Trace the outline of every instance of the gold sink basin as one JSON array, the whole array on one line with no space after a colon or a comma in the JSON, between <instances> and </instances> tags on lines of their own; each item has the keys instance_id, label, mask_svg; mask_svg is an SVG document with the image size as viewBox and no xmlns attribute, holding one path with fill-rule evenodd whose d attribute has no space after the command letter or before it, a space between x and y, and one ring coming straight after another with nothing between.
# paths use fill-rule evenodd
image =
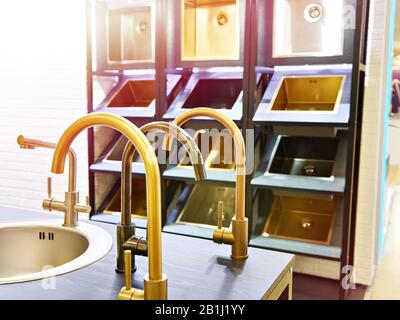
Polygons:
<instances>
[{"instance_id":1,"label":"gold sink basin","mask_svg":"<svg viewBox=\"0 0 400 320\"><path fill-rule=\"evenodd\" d=\"M193 138L202 153L204 159L208 158L212 149L212 139L211 137L206 130L200 129L202 130L198 130L194 133ZM179 160L178 167L191 169L193 167L192 166L189 155L185 154L182 158L178 159ZM206 141L207 139L208 137L208 141Z\"/></svg>"},{"instance_id":2,"label":"gold sink basin","mask_svg":"<svg viewBox=\"0 0 400 320\"><path fill-rule=\"evenodd\" d=\"M139 6L135 5L131 7L114 9L109 10L107 17L108 55L108 59L110 63L145 62L150 62L154 60L154 46L152 6Z\"/></svg>"},{"instance_id":3,"label":"gold sink basin","mask_svg":"<svg viewBox=\"0 0 400 320\"><path fill-rule=\"evenodd\" d=\"M240 27L239 10L239 0L182 0L182 45L182 61L189 61L214 60L239 60Z\"/></svg>"},{"instance_id":4,"label":"gold sink basin","mask_svg":"<svg viewBox=\"0 0 400 320\"><path fill-rule=\"evenodd\" d=\"M283 77L279 83L278 88L270 105L270 111L281 111L286 112L290 111L299 112L336 112L339 106L341 100L345 76L315 76L311 77L307 76L297 77Z\"/></svg>"},{"instance_id":5,"label":"gold sink basin","mask_svg":"<svg viewBox=\"0 0 400 320\"><path fill-rule=\"evenodd\" d=\"M148 108L155 98L155 80L127 80L122 87L110 100L107 104L105 108Z\"/></svg>"},{"instance_id":6,"label":"gold sink basin","mask_svg":"<svg viewBox=\"0 0 400 320\"><path fill-rule=\"evenodd\" d=\"M194 139L201 150L203 156L206 160L204 166L205 164L206 169L217 170L230 171L235 169L234 156L234 147L232 138L229 136L219 136L219 138L212 137L210 133L204 130L197 130L194 136ZM181 167L191 168L192 167L190 159L187 155L182 158L178 166ZM208 137L208 145L206 140Z\"/></svg>"},{"instance_id":7,"label":"gold sink basin","mask_svg":"<svg viewBox=\"0 0 400 320\"><path fill-rule=\"evenodd\" d=\"M131 213L133 217L140 218L147 218L146 184L145 180L135 177L132 181L132 190ZM110 214L119 215L121 212L121 189L119 189L112 198L103 213Z\"/></svg>"},{"instance_id":8,"label":"gold sink basin","mask_svg":"<svg viewBox=\"0 0 400 320\"><path fill-rule=\"evenodd\" d=\"M210 154L205 163L206 167L210 169L230 171L235 169L234 159L234 147L232 139L229 137L225 137L221 136L219 139L219 143L216 141L212 148ZM229 139L228 143L226 143L226 139Z\"/></svg>"},{"instance_id":9,"label":"gold sink basin","mask_svg":"<svg viewBox=\"0 0 400 320\"><path fill-rule=\"evenodd\" d=\"M233 217L235 213L235 206L234 202L235 196L235 189L232 187L224 187L206 184L196 184L193 188L176 222L180 224L194 225L209 228L213 228L217 225L218 211L218 202L223 200L225 211L224 210L223 228L229 228Z\"/></svg>"},{"instance_id":10,"label":"gold sink basin","mask_svg":"<svg viewBox=\"0 0 400 320\"><path fill-rule=\"evenodd\" d=\"M124 135L120 136L116 142L105 157L106 158L102 161L111 162L121 162L122 160L123 153L127 143L128 143L128 140ZM142 163L142 161L138 153L135 153L134 159L134 163Z\"/></svg>"},{"instance_id":11,"label":"gold sink basin","mask_svg":"<svg viewBox=\"0 0 400 320\"><path fill-rule=\"evenodd\" d=\"M337 199L329 200L312 199L277 196L275 198L264 229L263 236L272 237L285 239L296 240L327 245L331 243L336 214Z\"/></svg>"},{"instance_id":12,"label":"gold sink basin","mask_svg":"<svg viewBox=\"0 0 400 320\"><path fill-rule=\"evenodd\" d=\"M24 222L5 223L0 225L0 284L16 283L37 280L56 276L78 270L91 264L101 259L108 253L112 246L112 239L109 233L95 226L83 223L74 229L62 227L59 221L32 221Z\"/></svg>"}]
</instances>

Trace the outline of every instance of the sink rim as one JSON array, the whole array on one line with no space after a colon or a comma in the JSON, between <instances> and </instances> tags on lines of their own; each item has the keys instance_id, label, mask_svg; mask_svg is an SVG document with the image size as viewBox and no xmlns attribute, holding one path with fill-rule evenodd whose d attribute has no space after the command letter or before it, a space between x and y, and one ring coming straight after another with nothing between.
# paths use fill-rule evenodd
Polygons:
<instances>
[{"instance_id":1,"label":"sink rim","mask_svg":"<svg viewBox=\"0 0 400 320\"><path fill-rule=\"evenodd\" d=\"M58 276L76 271L93 264L105 257L111 249L113 245L113 241L112 237L108 232L101 228L87 223L80 222L76 228L67 228L62 226L62 221L58 220L34 220L30 221L13 221L0 223L0 230L8 228L39 227L44 227L65 230L79 234L86 238L89 243L87 250L80 256L75 259L60 266L47 270L39 272L4 278L0 278L0 285L27 282Z\"/></svg>"}]
</instances>

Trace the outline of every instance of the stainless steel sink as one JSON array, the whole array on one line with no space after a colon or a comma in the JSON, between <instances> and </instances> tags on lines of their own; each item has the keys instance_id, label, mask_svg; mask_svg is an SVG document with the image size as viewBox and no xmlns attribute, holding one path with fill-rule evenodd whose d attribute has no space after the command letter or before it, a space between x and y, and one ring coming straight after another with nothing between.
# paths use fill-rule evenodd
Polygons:
<instances>
[{"instance_id":1,"label":"stainless steel sink","mask_svg":"<svg viewBox=\"0 0 400 320\"><path fill-rule=\"evenodd\" d=\"M323 0L274 0L273 35L273 56L278 58L299 57L317 57L342 56L344 49L344 18L345 4L344 0L329 1Z\"/></svg>"},{"instance_id":2,"label":"stainless steel sink","mask_svg":"<svg viewBox=\"0 0 400 320\"><path fill-rule=\"evenodd\" d=\"M242 91L243 79L225 79L221 78L219 79L200 79L184 104L182 108L185 109L191 109L199 107L206 107L216 109L227 109L229 110L233 108L236 102L240 100L242 96Z\"/></svg>"},{"instance_id":3,"label":"stainless steel sink","mask_svg":"<svg viewBox=\"0 0 400 320\"><path fill-rule=\"evenodd\" d=\"M106 107L109 108L148 108L155 98L155 80L127 80L123 85L120 91L113 96L109 102Z\"/></svg>"},{"instance_id":4,"label":"stainless steel sink","mask_svg":"<svg viewBox=\"0 0 400 320\"><path fill-rule=\"evenodd\" d=\"M61 222L57 221L41 221L15 222L0 224L0 284L5 284L31 281L56 276L74 271L89 265L101 259L108 253L112 246L112 239L109 233L95 226L83 223L74 229L62 227Z\"/></svg>"},{"instance_id":5,"label":"stainless steel sink","mask_svg":"<svg viewBox=\"0 0 400 320\"><path fill-rule=\"evenodd\" d=\"M268 168L266 174L278 174L304 176L324 178L330 178L332 175L339 143L339 139L335 138L317 138L295 137L279 137L276 144L273 159Z\"/></svg>"}]
</instances>

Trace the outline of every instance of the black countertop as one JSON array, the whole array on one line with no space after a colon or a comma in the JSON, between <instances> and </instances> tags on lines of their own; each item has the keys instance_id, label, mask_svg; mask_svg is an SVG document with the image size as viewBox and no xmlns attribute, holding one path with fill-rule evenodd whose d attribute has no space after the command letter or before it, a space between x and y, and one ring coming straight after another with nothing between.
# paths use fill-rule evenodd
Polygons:
<instances>
[{"instance_id":1,"label":"black countertop","mask_svg":"<svg viewBox=\"0 0 400 320\"><path fill-rule=\"evenodd\" d=\"M293 265L294 259L293 255L258 249L249 248L249 258L244 262L235 262L230 259L230 247L216 245L210 241L163 233L163 272L168 276L168 297L172 300L258 300L269 295L281 279ZM124 285L124 276L115 273L115 247L103 259L92 265L74 272L56 277L53 283L51 279L15 284L0 285L0 299L66 299L70 300L97 299L103 300L116 299L119 291ZM0 207L0 223L15 221L59 219L61 225L63 221L62 217L37 212L4 207ZM137 256L136 261L138 270L133 276L133 286L139 288L143 288L143 276L147 273L148 267L147 258ZM115 226L81 219L81 223L91 223L106 230L115 238ZM144 235L146 231L137 229L137 235Z\"/></svg>"}]
</instances>

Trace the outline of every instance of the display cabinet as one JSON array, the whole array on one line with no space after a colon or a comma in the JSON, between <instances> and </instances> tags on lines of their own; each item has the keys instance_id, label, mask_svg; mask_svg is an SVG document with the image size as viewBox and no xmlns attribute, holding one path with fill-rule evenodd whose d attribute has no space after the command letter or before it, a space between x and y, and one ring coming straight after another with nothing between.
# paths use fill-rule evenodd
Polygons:
<instances>
[{"instance_id":1,"label":"display cabinet","mask_svg":"<svg viewBox=\"0 0 400 320\"><path fill-rule=\"evenodd\" d=\"M365 64L365 51L368 1L343 0L339 1L285 0L258 1L254 6L253 30L256 34L257 45L252 46L253 53L249 55L255 63L251 76L256 79L265 67L274 67L272 77L259 103L252 104L254 125L262 132L262 160L251 182L253 191L257 196L257 203L254 207L250 246L278 250L316 258L340 262L340 272L347 266L353 264L358 171ZM346 295L340 284L347 273L341 273L338 289L341 299Z\"/></svg>"},{"instance_id":2,"label":"display cabinet","mask_svg":"<svg viewBox=\"0 0 400 320\"><path fill-rule=\"evenodd\" d=\"M201 107L216 109L233 120L242 131L247 145L248 167L245 198L246 215L249 220L249 245L257 248L283 251L305 256L337 261L342 268L354 263L354 244L364 80L369 0L223 0L219 1L199 0L88 0L88 112L101 111L116 113L140 126L155 120L172 121L185 111ZM235 165L231 136L221 134L222 126L211 119L197 118L185 124L185 128L197 142L203 154L207 176L205 181L197 182L190 161L184 155L162 166L163 232L210 239L217 222L217 206L219 201L225 201L224 227L229 227L234 214L235 186ZM126 140L105 127L89 131L89 167L92 219L114 223L119 222L121 160ZM143 165L139 157L133 163L133 190L132 213L136 226L146 229L145 183ZM345 298L347 292L338 284L340 298ZM342 273L338 283L347 275Z\"/></svg>"}]
</instances>

